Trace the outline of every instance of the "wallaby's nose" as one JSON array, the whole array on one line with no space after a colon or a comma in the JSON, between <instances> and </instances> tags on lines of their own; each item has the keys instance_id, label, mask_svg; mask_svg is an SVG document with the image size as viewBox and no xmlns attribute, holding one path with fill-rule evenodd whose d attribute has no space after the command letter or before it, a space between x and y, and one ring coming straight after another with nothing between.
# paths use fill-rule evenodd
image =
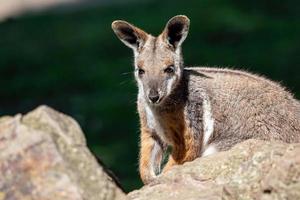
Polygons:
<instances>
[{"instance_id":1,"label":"wallaby's nose","mask_svg":"<svg viewBox=\"0 0 300 200\"><path fill-rule=\"evenodd\" d=\"M148 99L149 97L149 99L152 103L156 103L159 99L159 95L157 91L152 89L149 91Z\"/></svg>"}]
</instances>

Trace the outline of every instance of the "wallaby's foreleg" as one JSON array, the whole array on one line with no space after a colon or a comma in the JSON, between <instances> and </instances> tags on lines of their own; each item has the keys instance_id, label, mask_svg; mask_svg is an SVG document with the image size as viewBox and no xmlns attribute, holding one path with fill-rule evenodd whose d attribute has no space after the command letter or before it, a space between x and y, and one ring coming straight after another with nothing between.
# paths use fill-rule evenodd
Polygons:
<instances>
[{"instance_id":1,"label":"wallaby's foreleg","mask_svg":"<svg viewBox=\"0 0 300 200\"><path fill-rule=\"evenodd\" d=\"M172 155L169 155L169 156L168 160L163 169L162 173L164 173L168 171L172 166L177 165L176 161L173 159Z\"/></svg>"},{"instance_id":2,"label":"wallaby's foreleg","mask_svg":"<svg viewBox=\"0 0 300 200\"><path fill-rule=\"evenodd\" d=\"M174 165L183 164L184 162L191 161L201 156L201 142L200 142L194 138L186 137L184 141L185 141L185 143L181 145L178 145L177 148L174 148L171 155L169 157L168 161L164 167L163 172L164 173L174 166Z\"/></svg>"},{"instance_id":3,"label":"wallaby's foreleg","mask_svg":"<svg viewBox=\"0 0 300 200\"><path fill-rule=\"evenodd\" d=\"M141 136L141 141L139 167L140 176L144 184L146 184L152 181L160 171L160 168L163 154L163 150L156 138L154 138L152 133L145 128L146 129L142 129Z\"/></svg>"},{"instance_id":4,"label":"wallaby's foreleg","mask_svg":"<svg viewBox=\"0 0 300 200\"><path fill-rule=\"evenodd\" d=\"M178 164L182 164L185 162L191 161L201 156L203 145L204 136L203 135L203 123L201 117L197 116L194 115L196 115L195 111L198 111L198 113L202 114L202 104L197 104L193 105L189 105L187 108L187 112L185 112L185 116L186 128L182 134L180 139L176 142L176 144L173 149L168 161L165 166L163 170L163 173L167 171L173 166ZM198 96L200 96L199 93Z\"/></svg>"}]
</instances>

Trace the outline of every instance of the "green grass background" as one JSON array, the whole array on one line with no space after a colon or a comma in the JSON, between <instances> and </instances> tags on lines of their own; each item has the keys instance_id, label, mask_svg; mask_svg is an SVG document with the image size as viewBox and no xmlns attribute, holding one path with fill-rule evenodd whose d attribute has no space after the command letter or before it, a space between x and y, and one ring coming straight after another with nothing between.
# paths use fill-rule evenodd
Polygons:
<instances>
[{"instance_id":1,"label":"green grass background","mask_svg":"<svg viewBox=\"0 0 300 200\"><path fill-rule=\"evenodd\" d=\"M139 131L137 112L135 106L137 91L132 73L133 53L126 47L116 38L111 29L111 22L116 19L124 19L155 35L159 34L170 17L179 14L184 14L191 18L190 33L183 47L185 63L189 65L223 66L244 69L264 75L285 85L299 98L300 92L300 77L299 54L300 50L299 1L259 0L205 0L185 1L173 0L161 1L154 0L117 4L109 4L79 9L64 11L50 10L46 12L25 15L21 17L0 23L0 115L12 115L19 112L26 113L41 104L46 104L75 118L79 123L85 132L89 146L107 165L117 175L127 191L140 187L141 183L138 176L137 165L138 161Z\"/></svg>"}]
</instances>

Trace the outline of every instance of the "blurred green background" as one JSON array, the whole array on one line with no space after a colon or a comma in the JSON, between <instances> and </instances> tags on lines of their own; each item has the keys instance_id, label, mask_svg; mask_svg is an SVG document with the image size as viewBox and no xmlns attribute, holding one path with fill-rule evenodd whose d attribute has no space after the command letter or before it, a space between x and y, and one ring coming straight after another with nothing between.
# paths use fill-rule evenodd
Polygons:
<instances>
[{"instance_id":1,"label":"blurred green background","mask_svg":"<svg viewBox=\"0 0 300 200\"><path fill-rule=\"evenodd\" d=\"M116 19L124 19L155 35L159 34L170 17L179 14L186 14L191 20L190 33L184 45L183 51L186 65L223 66L244 69L264 75L285 85L299 98L300 92L300 69L299 62L300 44L299 11L300 1L260 0L206 0L184 1L174 0L160 1L156 0L136 1L123 1L100 3L88 6L78 6L72 10L66 6L62 9L55 8L33 14L28 13L13 19L8 19L0 23L0 115L12 115L19 112L26 113L41 104L46 104L75 118L79 123L85 132L89 146L119 178L126 190L130 191L141 186L137 168L139 139L139 126L137 113L135 105L137 91L132 73L132 68L133 53L119 41L111 30L111 22Z\"/></svg>"}]
</instances>

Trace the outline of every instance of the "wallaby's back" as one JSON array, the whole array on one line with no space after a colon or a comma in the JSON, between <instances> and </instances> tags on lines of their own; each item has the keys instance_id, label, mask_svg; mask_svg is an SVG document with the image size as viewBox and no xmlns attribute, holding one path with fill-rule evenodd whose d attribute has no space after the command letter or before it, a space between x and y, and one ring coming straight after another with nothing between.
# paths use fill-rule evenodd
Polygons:
<instances>
[{"instance_id":1,"label":"wallaby's back","mask_svg":"<svg viewBox=\"0 0 300 200\"><path fill-rule=\"evenodd\" d=\"M189 83L189 94L193 94L191 101L197 102L197 96L194 95L199 89L204 90L210 99L214 121L214 126L213 137L210 138L210 142L216 144L220 150L225 150L237 143L246 139L253 138L268 140L279 140L287 142L300 142L300 103L286 90L278 84L259 76L248 73L242 71L225 69L196 67L194 68L185 68L185 74Z\"/></svg>"}]
</instances>

